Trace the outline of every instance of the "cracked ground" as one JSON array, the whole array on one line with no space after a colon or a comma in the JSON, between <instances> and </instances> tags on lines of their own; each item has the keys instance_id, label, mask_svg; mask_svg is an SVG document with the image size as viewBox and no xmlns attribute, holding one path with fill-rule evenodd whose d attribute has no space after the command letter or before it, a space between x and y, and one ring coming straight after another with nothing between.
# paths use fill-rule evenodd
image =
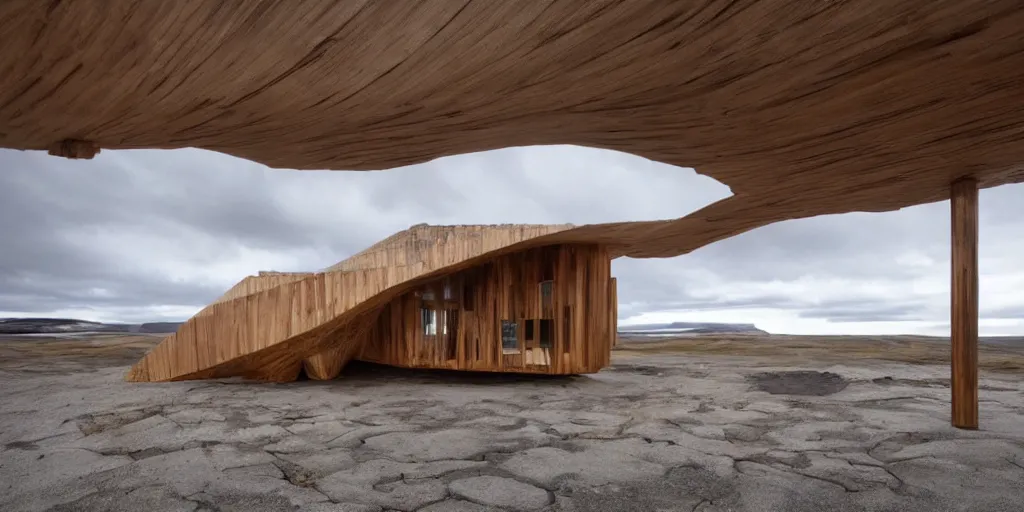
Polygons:
<instances>
[{"instance_id":1,"label":"cracked ground","mask_svg":"<svg viewBox=\"0 0 1024 512\"><path fill-rule=\"evenodd\" d=\"M949 426L948 367L873 360L818 361L803 358L678 354L615 354L612 366L594 375L558 378L404 370L353 364L338 381L267 384L232 380L134 384L121 381L128 364L152 343L118 344L114 339L59 343L48 350L28 349L9 342L0 359L0 511L386 511L461 512L503 510L572 511L1019 511L1024 500L1024 380L1019 372L981 371L981 431L960 431Z\"/></svg>"}]
</instances>

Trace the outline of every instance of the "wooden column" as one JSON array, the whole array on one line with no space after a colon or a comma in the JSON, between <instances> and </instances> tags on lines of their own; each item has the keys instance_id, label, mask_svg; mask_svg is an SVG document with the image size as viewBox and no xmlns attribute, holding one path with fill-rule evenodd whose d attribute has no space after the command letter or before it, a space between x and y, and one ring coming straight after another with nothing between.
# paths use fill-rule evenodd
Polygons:
<instances>
[{"instance_id":1,"label":"wooden column","mask_svg":"<svg viewBox=\"0 0 1024 512\"><path fill-rule=\"evenodd\" d=\"M965 178L953 182L951 188L951 230L952 240L951 263L951 367L952 423L954 427L965 429L978 429L978 312L979 308L978 283L978 191L976 181L972 178Z\"/></svg>"}]
</instances>

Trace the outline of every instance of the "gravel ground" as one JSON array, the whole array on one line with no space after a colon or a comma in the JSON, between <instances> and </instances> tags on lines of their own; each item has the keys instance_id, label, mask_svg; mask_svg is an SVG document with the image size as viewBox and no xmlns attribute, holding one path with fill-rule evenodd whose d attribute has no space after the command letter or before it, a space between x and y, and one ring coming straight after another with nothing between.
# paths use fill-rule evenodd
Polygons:
<instances>
[{"instance_id":1,"label":"gravel ground","mask_svg":"<svg viewBox=\"0 0 1024 512\"><path fill-rule=\"evenodd\" d=\"M121 358L114 347L98 358L55 344L65 357L34 351L6 352L0 367L0 511L115 511L450 511L531 510L554 511L1010 511L1019 512L1024 502L1024 380L1020 373L983 373L980 431L960 431L949 427L947 367L873 361L789 363L781 358L616 353L611 367L595 375L555 378L403 370L356 364L338 381L261 384L233 380L143 384L123 383L124 361L142 349L135 345Z\"/></svg>"}]
</instances>

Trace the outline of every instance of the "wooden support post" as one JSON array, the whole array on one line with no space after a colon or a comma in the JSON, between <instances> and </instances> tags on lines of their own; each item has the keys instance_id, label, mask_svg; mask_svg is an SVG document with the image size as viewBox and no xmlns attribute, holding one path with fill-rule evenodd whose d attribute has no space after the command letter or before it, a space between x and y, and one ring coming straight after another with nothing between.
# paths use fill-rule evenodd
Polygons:
<instances>
[{"instance_id":1,"label":"wooden support post","mask_svg":"<svg viewBox=\"0 0 1024 512\"><path fill-rule=\"evenodd\" d=\"M972 178L965 178L953 182L951 188L951 230L952 240L951 263L951 368L952 422L954 427L965 429L978 429L978 312L979 308L978 289L978 191L976 181Z\"/></svg>"}]
</instances>

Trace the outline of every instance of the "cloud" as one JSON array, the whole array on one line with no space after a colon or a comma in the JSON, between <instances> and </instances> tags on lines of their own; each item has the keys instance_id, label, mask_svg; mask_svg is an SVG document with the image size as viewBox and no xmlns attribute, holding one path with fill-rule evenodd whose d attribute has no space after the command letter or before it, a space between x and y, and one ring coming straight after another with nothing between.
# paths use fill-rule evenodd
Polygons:
<instances>
[{"instance_id":1,"label":"cloud","mask_svg":"<svg viewBox=\"0 0 1024 512\"><path fill-rule=\"evenodd\" d=\"M880 322L927 321L929 317L927 304L923 302L910 302L898 304L886 304L871 300L860 301L853 300L830 304L820 305L816 307L799 310L799 318L825 319L831 322L842 323Z\"/></svg>"},{"instance_id":2,"label":"cloud","mask_svg":"<svg viewBox=\"0 0 1024 512\"><path fill-rule=\"evenodd\" d=\"M261 270L317 270L330 265L392 233L418 223L444 224L561 222L586 223L679 217L730 194L728 187L694 172L623 153L571 146L516 147L456 156L382 172L280 171L226 155L197 149L105 151L92 160L71 162L38 152L0 151L0 315L56 315L122 321L180 319L194 312L245 276ZM619 281L621 323L673 320L753 322L773 332L948 332L949 212L945 202L881 214L857 213L791 221L762 228L673 259L619 259L612 264ZM1024 255L1022 188L1016 185L981 191L982 332L1024 333L1024 273L1018 263Z\"/></svg>"}]
</instances>

